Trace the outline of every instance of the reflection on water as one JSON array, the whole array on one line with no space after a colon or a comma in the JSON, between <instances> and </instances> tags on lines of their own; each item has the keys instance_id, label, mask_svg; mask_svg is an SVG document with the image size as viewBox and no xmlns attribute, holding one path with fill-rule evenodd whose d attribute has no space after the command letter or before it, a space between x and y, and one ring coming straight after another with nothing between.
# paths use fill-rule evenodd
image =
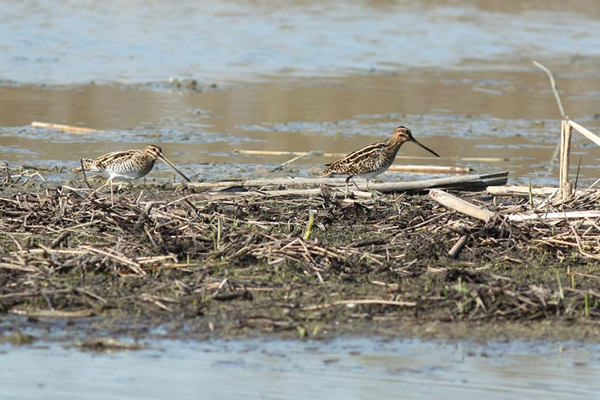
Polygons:
<instances>
[{"instance_id":1,"label":"reflection on water","mask_svg":"<svg viewBox=\"0 0 600 400\"><path fill-rule=\"evenodd\" d=\"M195 342L155 341L149 350L108 354L94 354L59 347L55 345L14 348L3 345L0 357L4 370L0 377L1 392L6 398L97 399L232 398L277 398L296 399L333 398L356 399L391 398L502 399L509 398L582 399L593 398L600 388L597 377L600 372L599 346L570 343L545 344L524 342L478 344L466 341L453 343L400 340L385 341L370 339L343 338L330 342L271 341L255 340ZM29 368L42 364L45 368Z\"/></svg>"}]
</instances>

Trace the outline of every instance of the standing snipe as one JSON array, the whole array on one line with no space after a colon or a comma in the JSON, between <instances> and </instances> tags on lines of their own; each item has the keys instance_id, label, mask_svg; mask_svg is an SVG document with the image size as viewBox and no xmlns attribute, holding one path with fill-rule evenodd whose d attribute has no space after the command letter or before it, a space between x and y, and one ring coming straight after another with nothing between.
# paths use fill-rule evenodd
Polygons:
<instances>
[{"instance_id":1,"label":"standing snipe","mask_svg":"<svg viewBox=\"0 0 600 400\"><path fill-rule=\"evenodd\" d=\"M354 176L359 176L366 179L366 185L367 191L370 179L388 169L393 162L399 149L404 142L411 141L438 157L440 156L435 152L414 139L410 130L404 126L400 126L395 129L391 138L380 142L374 143L349 154L341 159L326 165L320 176L323 177L336 174L339 175L349 175L346 179L346 193L348 193L348 182Z\"/></svg>"},{"instance_id":2,"label":"standing snipe","mask_svg":"<svg viewBox=\"0 0 600 400\"><path fill-rule=\"evenodd\" d=\"M112 196L112 182L114 178L120 178L130 180L138 179L149 173L152 169L157 159L164 161L186 180L191 181L178 168L163 155L161 148L155 145L150 145L142 150L129 150L113 152L102 155L94 159L82 158L82 164L84 171L99 172L105 172L109 174L108 180L111 185L111 198ZM82 166L73 169L74 172L82 172Z\"/></svg>"}]
</instances>

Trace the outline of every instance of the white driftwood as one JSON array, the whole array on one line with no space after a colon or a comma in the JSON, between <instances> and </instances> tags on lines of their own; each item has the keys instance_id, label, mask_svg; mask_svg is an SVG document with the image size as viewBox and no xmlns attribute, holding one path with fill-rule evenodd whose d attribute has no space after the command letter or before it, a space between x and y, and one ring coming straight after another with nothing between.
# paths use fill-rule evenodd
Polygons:
<instances>
[{"instance_id":1,"label":"white driftwood","mask_svg":"<svg viewBox=\"0 0 600 400\"><path fill-rule=\"evenodd\" d=\"M570 153L572 130L572 126L565 120L561 120L560 161L559 184L563 201L567 200L572 194L572 185L569 180L569 173Z\"/></svg>"},{"instance_id":2,"label":"white driftwood","mask_svg":"<svg viewBox=\"0 0 600 400\"><path fill-rule=\"evenodd\" d=\"M431 189L428 195L434 200L446 207L453 209L461 213L481 220L487 223L496 215L494 212L468 202L458 197L438 189Z\"/></svg>"},{"instance_id":3,"label":"white driftwood","mask_svg":"<svg viewBox=\"0 0 600 400\"><path fill-rule=\"evenodd\" d=\"M563 119L568 119L568 117L565 113L558 91L556 83L552 73L549 69L537 61L533 60L533 64L544 71L547 74L550 81L552 91L553 91L556 101L558 105L560 114Z\"/></svg>"},{"instance_id":4,"label":"white driftwood","mask_svg":"<svg viewBox=\"0 0 600 400\"><path fill-rule=\"evenodd\" d=\"M442 187L458 189L482 189L489 185L497 185L506 184L508 172L494 174L478 175L469 175L404 182L370 183L369 189L385 193L405 191L423 190L438 187ZM270 186L283 187L287 188L297 186L318 186L325 185L330 186L345 187L345 178L274 178L272 179L260 179L241 181L209 182L201 182L185 183L186 186L202 190L228 190L232 193L243 193L246 188L266 188ZM361 191L366 192L366 183L363 179L355 178L356 185L350 181L350 190L357 188ZM309 196L311 192L306 192Z\"/></svg>"},{"instance_id":5,"label":"white driftwood","mask_svg":"<svg viewBox=\"0 0 600 400\"><path fill-rule=\"evenodd\" d=\"M464 247L467 243L468 237L467 235L462 235L459 239L448 252L448 256L452 257L453 258L457 257L460 252Z\"/></svg>"},{"instance_id":6,"label":"white driftwood","mask_svg":"<svg viewBox=\"0 0 600 400\"><path fill-rule=\"evenodd\" d=\"M521 221L528 221L537 220L541 221L554 220L575 219L582 218L600 218L600 211L570 211L568 212L553 212L549 213L527 214L512 214L507 216L510 221L520 222Z\"/></svg>"},{"instance_id":7,"label":"white driftwood","mask_svg":"<svg viewBox=\"0 0 600 400\"><path fill-rule=\"evenodd\" d=\"M525 195L529 195L530 191L533 195L537 195L546 196L554 194L559 191L559 188L553 187L549 187L531 188L531 189L527 186L488 186L485 191L490 194L500 196Z\"/></svg>"},{"instance_id":8,"label":"white driftwood","mask_svg":"<svg viewBox=\"0 0 600 400\"><path fill-rule=\"evenodd\" d=\"M470 172L473 170L469 167L449 166L414 165L391 165L386 172L405 172L410 173L433 174L465 174Z\"/></svg>"},{"instance_id":9,"label":"white driftwood","mask_svg":"<svg viewBox=\"0 0 600 400\"><path fill-rule=\"evenodd\" d=\"M238 154L254 155L277 156L312 156L335 157L342 157L346 155L345 153L326 153L318 151L312 151L308 152L302 151L288 151L266 150L258 150L238 149L234 149L234 152Z\"/></svg>"},{"instance_id":10,"label":"white driftwood","mask_svg":"<svg viewBox=\"0 0 600 400\"><path fill-rule=\"evenodd\" d=\"M321 189L287 189L285 190L261 190L225 192L209 192L205 194L212 199L229 198L237 196L263 196L270 197L293 196L301 196L305 197L312 196L316 196L322 194ZM368 199L373 197L373 193L364 191L350 190L348 196L353 197ZM340 187L339 193L342 197L345 195L345 191L343 187Z\"/></svg>"},{"instance_id":11,"label":"white driftwood","mask_svg":"<svg viewBox=\"0 0 600 400\"><path fill-rule=\"evenodd\" d=\"M598 145L600 145L600 137L597 135L593 133L579 124L569 119L568 123L571 127L575 129L590 140Z\"/></svg>"},{"instance_id":12,"label":"white driftwood","mask_svg":"<svg viewBox=\"0 0 600 400\"><path fill-rule=\"evenodd\" d=\"M70 133L79 134L85 134L97 132L101 132L99 130L90 128L66 125L34 121L29 124L33 127L37 127L49 129L57 130Z\"/></svg>"},{"instance_id":13,"label":"white driftwood","mask_svg":"<svg viewBox=\"0 0 600 400\"><path fill-rule=\"evenodd\" d=\"M492 195L499 196L512 196L517 195L528 196L530 191L529 186L521 186L516 185L512 186L489 186L486 188L486 192ZM557 187L538 187L536 188L531 188L531 194L535 196L552 196L561 190ZM587 194L594 194L600 192L600 189L595 189L588 188L584 189L578 189L574 191L574 196L579 196Z\"/></svg>"},{"instance_id":14,"label":"white driftwood","mask_svg":"<svg viewBox=\"0 0 600 400\"><path fill-rule=\"evenodd\" d=\"M246 188L257 188L269 186L282 186L286 187L301 186L317 186L321 183L330 183L334 185L345 185L345 178L264 178L262 179L238 180L211 182L197 182L187 183L184 185L195 188L211 190L211 189Z\"/></svg>"},{"instance_id":15,"label":"white driftwood","mask_svg":"<svg viewBox=\"0 0 600 400\"><path fill-rule=\"evenodd\" d=\"M308 152L302 151L288 151L266 150L235 149L234 152L238 154L274 156L317 156L333 158L339 158L344 157L347 153L330 153L318 151L312 151ZM504 162L509 161L509 158L493 157L443 157L441 158L453 159L458 161L479 162ZM417 156L397 155L395 159L418 159L439 160L440 158L429 156Z\"/></svg>"}]
</instances>

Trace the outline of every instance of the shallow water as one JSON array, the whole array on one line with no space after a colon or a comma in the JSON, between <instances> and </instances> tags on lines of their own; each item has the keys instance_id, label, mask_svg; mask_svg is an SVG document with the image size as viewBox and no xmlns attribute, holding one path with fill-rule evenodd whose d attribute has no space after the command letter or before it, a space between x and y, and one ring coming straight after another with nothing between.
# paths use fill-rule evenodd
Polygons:
<instances>
[{"instance_id":1,"label":"shallow water","mask_svg":"<svg viewBox=\"0 0 600 400\"><path fill-rule=\"evenodd\" d=\"M536 57L554 70L567 113L592 130L600 130L598 99L600 91L600 36L592 34L600 28L600 7L597 2L583 0L566 5L559 1L507 2L475 1L459 2L379 1L344 4L298 1L291 3L200 2L181 0L173 2L111 1L3 2L0 28L0 158L12 166L26 165L38 168L65 167L50 174L51 179L72 178L68 171L81 157L156 143L188 174L212 179L264 175L291 155L263 156L237 154L236 149L291 151L346 152L384 138L400 123L410 127L417 138L444 156L437 160L410 143L402 148L398 163L470 166L477 172L511 171L511 182L545 184L557 182L556 164L549 164L558 142L558 111L545 74L529 62ZM597 179L599 149L585 139L575 135L573 174L581 155L581 184ZM28 126L34 120L92 127L106 131L91 135L64 134ZM296 176L314 175L330 159L317 155L298 160L285 174ZM149 177L162 178L172 175L163 164ZM391 174L380 179L418 179L419 175ZM191 78L198 81L197 91L185 87ZM169 78L184 79L183 88L168 82ZM473 157L495 159L473 161Z\"/></svg>"},{"instance_id":2,"label":"shallow water","mask_svg":"<svg viewBox=\"0 0 600 400\"><path fill-rule=\"evenodd\" d=\"M2 79L24 83L66 84L115 81L129 83L164 81L170 76L193 77L202 80L224 80L247 81L268 76L333 76L372 69L394 71L411 67L475 68L522 63L522 57L555 58L598 56L600 6L594 1L571 2L567 5L560 1L510 2L478 1L363 1L341 2L297 1L281 3L273 1L248 3L243 1L214 2L185 0L147 2L142 0L122 1L26 1L21 2L3 1L0 22L0 63L3 67Z\"/></svg>"},{"instance_id":3,"label":"shallow water","mask_svg":"<svg viewBox=\"0 0 600 400\"><path fill-rule=\"evenodd\" d=\"M351 399L394 398L501 399L509 398L582 399L595 398L600 388L597 378L600 373L599 345L574 343L504 342L477 343L469 341L454 342L341 338L330 342L263 340L250 340L194 342L160 340L151 342L148 350L107 354L90 353L53 344L17 347L1 346L0 361L4 367L0 377L0 391L4 398L87 399L231 398L235 397L276 399L340 398Z\"/></svg>"},{"instance_id":4,"label":"shallow water","mask_svg":"<svg viewBox=\"0 0 600 400\"><path fill-rule=\"evenodd\" d=\"M548 164L557 144L559 120L555 119L556 108L542 75L528 90L517 89L540 75L533 71L520 73L496 71L493 75L506 83L494 85L503 95L472 90L482 85L481 80L464 82L462 72L444 73L414 72L400 76L381 75L315 79L308 85L303 81L250 84L201 93L177 90L149 91L126 87L84 86L57 90L29 86L0 88L0 98L6 106L0 109L0 155L10 165L55 166L74 167L82 155L96 155L119 149L135 148L151 143L159 143L167 155L189 175L198 174L209 179L268 175L271 168L293 157L289 155L248 155L236 153L236 149L289 151L346 152L386 137L399 123L409 126L418 139L442 155L442 159L426 158L428 154L416 146L407 143L401 151L396 163L469 166L478 172L511 171L512 182L555 183L557 168ZM581 183L590 182L597 178L599 149L577 135L574 140L573 171L582 156ZM82 135L67 134L26 126L33 120L49 121L104 129L102 133ZM583 116L577 120L591 129L597 129L600 124L595 115L597 108L590 95L579 100L564 96ZM332 160L317 154L293 163L294 170L284 173L296 176L314 175L323 164ZM575 91L582 82L578 79L564 79L564 90ZM168 167L161 164L151 178L170 175ZM419 177L393 174L380 179L415 179ZM58 180L73 176L66 172L55 176ZM487 76L493 73L477 72L469 75ZM600 83L586 77L590 87ZM457 102L454 96L465 98L464 102Z\"/></svg>"}]
</instances>

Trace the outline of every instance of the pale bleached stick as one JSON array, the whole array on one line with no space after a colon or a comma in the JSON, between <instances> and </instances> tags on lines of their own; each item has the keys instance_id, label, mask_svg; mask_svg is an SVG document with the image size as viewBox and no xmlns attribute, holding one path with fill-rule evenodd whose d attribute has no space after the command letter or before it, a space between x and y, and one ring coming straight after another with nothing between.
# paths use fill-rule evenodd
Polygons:
<instances>
[{"instance_id":1,"label":"pale bleached stick","mask_svg":"<svg viewBox=\"0 0 600 400\"><path fill-rule=\"evenodd\" d=\"M254 155L277 156L319 156L331 158L339 158L345 156L347 153L329 153L317 151L303 152L305 151L288 151L266 150L235 149L234 152L240 154ZM509 158L493 157L441 157L443 158L454 159L459 161L480 162L505 162L510 160ZM440 160L436 157L397 155L395 159L419 159Z\"/></svg>"},{"instance_id":2,"label":"pale bleached stick","mask_svg":"<svg viewBox=\"0 0 600 400\"><path fill-rule=\"evenodd\" d=\"M598 145L600 145L600 137L579 124L569 119L568 123L571 127L575 129L580 133Z\"/></svg>"},{"instance_id":3,"label":"pale bleached stick","mask_svg":"<svg viewBox=\"0 0 600 400\"><path fill-rule=\"evenodd\" d=\"M58 130L70 133L79 134L85 134L97 132L102 132L99 130L90 128L73 126L60 124L40 122L34 121L30 123L32 127L37 127L49 129Z\"/></svg>"},{"instance_id":4,"label":"pale bleached stick","mask_svg":"<svg viewBox=\"0 0 600 400\"><path fill-rule=\"evenodd\" d=\"M235 149L234 152L239 154L256 155L281 156L305 156L309 155L329 157L342 157L346 155L345 153L323 153L316 151L307 152L299 151L288 151L266 150L259 150L239 149Z\"/></svg>"},{"instance_id":5,"label":"pale bleached stick","mask_svg":"<svg viewBox=\"0 0 600 400\"><path fill-rule=\"evenodd\" d=\"M438 166L416 165L391 165L385 173L392 172L404 172L408 173L431 174L465 174L470 172L473 170L469 167L449 166Z\"/></svg>"},{"instance_id":6,"label":"pale bleached stick","mask_svg":"<svg viewBox=\"0 0 600 400\"><path fill-rule=\"evenodd\" d=\"M431 189L428 195L434 200L446 207L453 209L461 213L481 220L487 223L497 215L493 212L480 206L477 206L458 197L438 189Z\"/></svg>"},{"instance_id":7,"label":"pale bleached stick","mask_svg":"<svg viewBox=\"0 0 600 400\"><path fill-rule=\"evenodd\" d=\"M561 116L563 120L568 120L569 117L566 114L564 110L552 72L546 67L537 61L533 60L533 64L544 71L547 74L550 81L552 91L553 91ZM549 171L551 170L551 166L554 162L559 153L560 145L556 147L551 158L550 163Z\"/></svg>"},{"instance_id":8,"label":"pale bleached stick","mask_svg":"<svg viewBox=\"0 0 600 400\"><path fill-rule=\"evenodd\" d=\"M546 67L537 61L533 60L533 64L539 68L546 72L550 81L552 90L553 92L562 118L566 120L570 118L565 114L565 112L557 88L552 72Z\"/></svg>"},{"instance_id":9,"label":"pale bleached stick","mask_svg":"<svg viewBox=\"0 0 600 400\"><path fill-rule=\"evenodd\" d=\"M396 182L374 183L369 185L370 188L381 192L387 192L417 190L427 189L435 187L448 187L450 186L454 188L479 186L498 185L506 184L508 172L502 172L493 174L477 174L403 182ZM187 187L209 190L214 189L222 189L241 187L250 187L283 186L287 187L300 185L305 186L317 186L323 184L331 186L340 186L345 185L345 178L284 178L258 179L242 181L200 182L195 182L186 184ZM366 191L366 186L364 180L358 181L357 186L362 190Z\"/></svg>"},{"instance_id":10,"label":"pale bleached stick","mask_svg":"<svg viewBox=\"0 0 600 400\"><path fill-rule=\"evenodd\" d=\"M467 235L462 235L459 239L448 252L448 256L452 257L453 258L457 257L460 252L464 247L467 243L468 237Z\"/></svg>"},{"instance_id":11,"label":"pale bleached stick","mask_svg":"<svg viewBox=\"0 0 600 400\"><path fill-rule=\"evenodd\" d=\"M560 189L556 187L551 187L531 188L531 189L527 186L514 186L489 186L486 188L486 192L493 195L500 196L527 195L531 192L534 195L538 195L545 196L554 194Z\"/></svg>"},{"instance_id":12,"label":"pale bleached stick","mask_svg":"<svg viewBox=\"0 0 600 400\"><path fill-rule=\"evenodd\" d=\"M47 309L31 310L19 308L14 308L9 310L10 313L35 318L82 318L89 317L94 315L94 311L91 309L69 310L51 310Z\"/></svg>"},{"instance_id":13,"label":"pale bleached stick","mask_svg":"<svg viewBox=\"0 0 600 400\"><path fill-rule=\"evenodd\" d=\"M311 153L306 153L308 154L302 154L298 155L287 161L279 165L270 171L273 172L274 172L281 169L286 166L301 158L302 158L310 154Z\"/></svg>"},{"instance_id":14,"label":"pale bleached stick","mask_svg":"<svg viewBox=\"0 0 600 400\"><path fill-rule=\"evenodd\" d=\"M537 220L541 221L550 220L576 219L581 218L600 218L600 211L571 211L567 212L557 212L534 214L512 214L507 216L510 221L528 221Z\"/></svg>"},{"instance_id":15,"label":"pale bleached stick","mask_svg":"<svg viewBox=\"0 0 600 400\"><path fill-rule=\"evenodd\" d=\"M569 180L569 173L570 151L572 131L572 128L565 119L561 122L560 163L560 173L559 178L562 197L563 201L568 199L572 194L572 185Z\"/></svg>"},{"instance_id":16,"label":"pale bleached stick","mask_svg":"<svg viewBox=\"0 0 600 400\"><path fill-rule=\"evenodd\" d=\"M286 190L276 190L246 191L224 192L211 192L206 194L212 199L229 198L233 197L256 196L276 197L287 196L302 196L300 197L316 196L322 194L321 189L288 189ZM368 199L373 197L372 192L354 190L350 190L351 195L355 197ZM370 188L374 187L370 184Z\"/></svg>"},{"instance_id":17,"label":"pale bleached stick","mask_svg":"<svg viewBox=\"0 0 600 400\"><path fill-rule=\"evenodd\" d=\"M249 180L209 182L194 182L187 184L190 187L201 189L222 189L236 187L262 187L271 185L274 186L292 186L315 185L319 185L321 182L336 185L345 185L345 178L327 178L326 180L322 178L265 178L263 179L251 179Z\"/></svg>"},{"instance_id":18,"label":"pale bleached stick","mask_svg":"<svg viewBox=\"0 0 600 400\"><path fill-rule=\"evenodd\" d=\"M306 306L301 309L303 311L312 311L329 308L338 305L344 305L349 306L370 304L368 305L386 305L406 307L416 307L416 302L400 301L377 299L357 299L355 300L340 300L328 303Z\"/></svg>"},{"instance_id":19,"label":"pale bleached stick","mask_svg":"<svg viewBox=\"0 0 600 400\"><path fill-rule=\"evenodd\" d=\"M471 188L484 186L488 184L505 184L507 179L507 172L487 175L472 175L405 182L387 182L368 185L370 189L383 193L390 193L406 191L424 190L436 187ZM297 184L310 185L324 185L341 187L345 185L344 179L334 178L299 178L295 179L285 178L277 178L240 182L228 182L229 187L257 187L264 188L268 186L293 186ZM321 193L321 188L311 188L309 189L298 189L276 190L261 189L260 191L223 191L207 193L213 199L240 196L285 196L289 195L302 196L315 196ZM371 198L373 194L366 190L366 185L364 181L355 183L358 190L352 191L354 196L360 198ZM190 183L187 187L202 188L210 188L210 183ZM220 185L226 182L216 182L212 189L224 188Z\"/></svg>"}]
</instances>

